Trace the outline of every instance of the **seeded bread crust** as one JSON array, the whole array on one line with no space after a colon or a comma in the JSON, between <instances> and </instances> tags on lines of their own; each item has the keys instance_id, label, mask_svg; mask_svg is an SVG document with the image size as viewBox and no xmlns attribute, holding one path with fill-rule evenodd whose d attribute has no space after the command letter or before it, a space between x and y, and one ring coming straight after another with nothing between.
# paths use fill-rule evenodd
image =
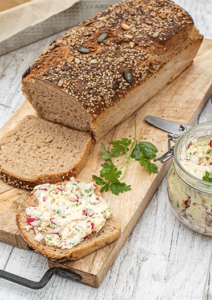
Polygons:
<instances>
[{"instance_id":1,"label":"seeded bread crust","mask_svg":"<svg viewBox=\"0 0 212 300\"><path fill-rule=\"evenodd\" d=\"M110 7L105 11L83 22L52 43L25 73L23 80L23 92L41 117L66 126L84 131L90 131L97 140L114 126L131 114L161 88L176 77L191 64L200 45L203 37L195 27L192 19L187 12L170 0L134 0L119 3ZM190 56L177 68L175 63L168 67L173 69L171 74L161 82L161 87L155 89L153 81L151 88L154 92L147 95L125 112L123 117L119 115L123 109L120 104L129 93L137 92L136 88L155 78L163 72L167 72L166 64L174 59L189 48ZM77 116L81 107L83 117L86 121L85 126L67 117L73 107L72 102L76 103ZM104 117L111 116L110 111L117 108L116 117L107 124L102 121ZM64 94L64 103L59 107L56 99ZM104 32L108 37L99 44L98 39ZM89 53L82 53L78 49L82 46L89 50ZM106 130L102 129L97 133L100 123L105 123ZM55 94L54 105L49 105L49 99ZM125 71L129 71L133 77L126 77ZM44 95L44 90L49 90Z\"/></svg>"},{"instance_id":2,"label":"seeded bread crust","mask_svg":"<svg viewBox=\"0 0 212 300\"><path fill-rule=\"evenodd\" d=\"M71 169L66 171L67 172L62 172L43 174L33 178L27 178L21 175L21 171L17 177L17 174L12 173L5 169L0 165L0 178L6 183L18 188L29 190L31 190L37 185L48 183L55 183L66 180L70 177L75 177L85 165L88 157L93 147L94 142L89 133L83 133L88 136L88 141L84 147L83 151L79 156L79 158L77 162ZM26 116L13 130L5 134L0 140L0 149L4 142L8 137L12 139L13 134L21 130L21 125L29 121L30 120L35 122L35 127L37 122L42 122L48 124L48 122L52 126L57 126L59 131L59 125L50 123L50 122L43 120L34 116ZM16 154L15 150L13 154L16 158ZM65 130L71 130L66 128ZM83 134L80 131L79 134ZM75 142L77 141L73 141L73 143ZM33 134L33 132L30 133ZM30 169L30 163L29 166Z\"/></svg>"},{"instance_id":3,"label":"seeded bread crust","mask_svg":"<svg viewBox=\"0 0 212 300\"><path fill-rule=\"evenodd\" d=\"M33 229L31 229L28 231L21 227L27 225L26 220L30 217L23 213L19 213L16 218L18 227L23 238L28 244L32 248L37 252L42 254L47 257L51 260L61 262L68 260L77 260L115 241L119 237L121 233L120 227L118 223L112 215L106 222L102 229L97 233L92 233L88 239L86 239L76 246L71 249L61 249L57 247L53 246L46 245L45 241L39 242L33 239L35 235ZM38 201L35 197L33 191L27 201L27 208L33 205L36 206L38 205ZM93 180L87 178L83 179L78 179L86 183L93 181ZM101 194L97 186L95 193L101 197Z\"/></svg>"}]
</instances>

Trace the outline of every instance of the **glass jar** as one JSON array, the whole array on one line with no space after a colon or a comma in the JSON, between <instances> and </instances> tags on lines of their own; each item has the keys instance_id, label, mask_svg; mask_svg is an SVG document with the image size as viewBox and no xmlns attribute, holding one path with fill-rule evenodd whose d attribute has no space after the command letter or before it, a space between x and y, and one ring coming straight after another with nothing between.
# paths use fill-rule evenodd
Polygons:
<instances>
[{"instance_id":1,"label":"glass jar","mask_svg":"<svg viewBox=\"0 0 212 300\"><path fill-rule=\"evenodd\" d=\"M200 233L212 236L212 183L205 181L194 176L184 169L180 162L180 159L183 146L188 147L190 140L195 139L199 141L206 140L212 140L212 122L207 122L205 123L199 124L191 128L181 135L174 148L174 154L173 163L168 174L168 190L169 200L174 213L180 221L190 228Z\"/></svg>"}]
</instances>

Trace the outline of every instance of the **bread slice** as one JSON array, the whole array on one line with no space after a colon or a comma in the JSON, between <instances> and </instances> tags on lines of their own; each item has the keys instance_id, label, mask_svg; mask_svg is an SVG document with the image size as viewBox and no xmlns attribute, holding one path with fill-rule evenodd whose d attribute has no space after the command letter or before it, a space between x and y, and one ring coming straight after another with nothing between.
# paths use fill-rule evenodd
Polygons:
<instances>
[{"instance_id":1,"label":"bread slice","mask_svg":"<svg viewBox=\"0 0 212 300\"><path fill-rule=\"evenodd\" d=\"M24 239L29 245L32 248L37 252L42 254L48 258L53 261L63 262L67 260L77 260L115 241L119 237L121 232L120 227L118 223L111 214L111 216L109 219L107 219L105 224L98 233L93 232L90 236L90 238L86 239L76 246L70 249L61 249L55 246L50 246L46 244L44 240L39 242L34 239L35 235L33 229L26 230L23 226L28 225L26 221L29 217L25 212L17 214L17 224L21 234ZM27 207L34 206L38 206L38 201L33 191L27 201ZM92 180L87 178L85 179L79 179L82 181L88 183ZM95 192L97 195L102 196L97 186ZM43 236L45 234L42 232Z\"/></svg>"},{"instance_id":2,"label":"bread slice","mask_svg":"<svg viewBox=\"0 0 212 300\"><path fill-rule=\"evenodd\" d=\"M93 141L91 135L87 133L70 129L57 124L46 121L35 116L26 116L13 130L5 134L0 140L0 177L7 183L19 188L30 190L37 185L45 183L55 183L63 181L72 176L76 176L85 164L93 146Z\"/></svg>"}]
</instances>

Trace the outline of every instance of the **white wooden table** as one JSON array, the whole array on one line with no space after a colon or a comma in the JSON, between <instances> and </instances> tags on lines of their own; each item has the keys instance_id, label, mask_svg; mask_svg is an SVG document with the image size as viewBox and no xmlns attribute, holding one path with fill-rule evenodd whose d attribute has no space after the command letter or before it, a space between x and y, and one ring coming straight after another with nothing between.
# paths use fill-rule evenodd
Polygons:
<instances>
[{"instance_id":1,"label":"white wooden table","mask_svg":"<svg viewBox=\"0 0 212 300\"><path fill-rule=\"evenodd\" d=\"M0 300L20 300L29 299L34 300L38 299L47 300L65 299L84 300L117 299L172 300L179 299L184 300L212 300L212 288L211 277L212 267L211 263L212 253L212 238L201 235L192 231L179 222L172 213L169 205L166 187L168 179L165 177L151 201L113 264L99 288L97 289L55 276L51 280L46 287L41 290L31 290L0 279ZM4 56L0 57L0 128L23 102L24 98L21 91L21 77L25 70L51 41L61 34L57 34ZM0 242L0 268L38 282L48 267L46 258L31 251L26 251L4 244ZM207 39L212 39L212 0L176 0L175 2L187 10L192 16L198 29ZM212 109L210 100L199 117L197 123L208 121L212 119Z\"/></svg>"}]
</instances>

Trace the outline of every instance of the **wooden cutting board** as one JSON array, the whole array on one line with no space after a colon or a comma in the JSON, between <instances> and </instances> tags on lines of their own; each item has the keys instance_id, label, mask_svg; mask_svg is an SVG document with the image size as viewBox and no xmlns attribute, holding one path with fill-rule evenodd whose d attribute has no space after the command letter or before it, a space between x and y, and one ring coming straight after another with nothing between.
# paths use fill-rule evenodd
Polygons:
<instances>
[{"instance_id":1,"label":"wooden cutting board","mask_svg":"<svg viewBox=\"0 0 212 300\"><path fill-rule=\"evenodd\" d=\"M160 92L125 121L117 126L106 136L96 144L84 169L80 172L79 177L89 177L93 174L99 175L100 165L103 161L101 158L100 148L103 141L105 145L110 141L125 138L134 138L134 122L137 121L137 139L149 141L155 144L159 150L158 154L167 149L167 133L153 127L146 123L144 119L146 115L151 115L184 124L194 125L194 124L207 101L212 95L212 40L204 40L193 65L172 83L168 85ZM109 192L103 194L104 198L110 203L112 213L116 218L121 226L122 235L118 240L78 261L60 264L49 262L50 267L59 266L67 269L82 276L81 282L95 287L99 286L109 268L118 254L121 248L155 192L171 164L171 160L164 164L158 163L159 170L159 174L150 174L137 163L131 163L124 181L132 187L132 191L117 196L113 195ZM16 214L21 211L25 211L25 203L29 193L23 190L16 189L0 181L0 241L25 249L27 249L27 245L23 240L18 231L16 224ZM28 102L24 103L4 126L0 131L0 137L6 132L11 129L28 114L35 114L34 110Z\"/></svg>"}]
</instances>

